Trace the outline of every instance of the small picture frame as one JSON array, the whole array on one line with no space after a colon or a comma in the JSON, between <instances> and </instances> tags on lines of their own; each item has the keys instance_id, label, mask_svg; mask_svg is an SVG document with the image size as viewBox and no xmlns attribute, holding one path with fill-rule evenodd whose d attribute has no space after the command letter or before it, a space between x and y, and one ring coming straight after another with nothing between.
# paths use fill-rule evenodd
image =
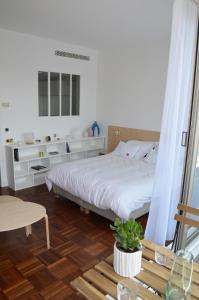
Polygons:
<instances>
[{"instance_id":1,"label":"small picture frame","mask_svg":"<svg viewBox=\"0 0 199 300\"><path fill-rule=\"evenodd\" d=\"M34 133L32 132L26 132L28 133L24 133L24 140L25 144L34 144Z\"/></svg>"}]
</instances>

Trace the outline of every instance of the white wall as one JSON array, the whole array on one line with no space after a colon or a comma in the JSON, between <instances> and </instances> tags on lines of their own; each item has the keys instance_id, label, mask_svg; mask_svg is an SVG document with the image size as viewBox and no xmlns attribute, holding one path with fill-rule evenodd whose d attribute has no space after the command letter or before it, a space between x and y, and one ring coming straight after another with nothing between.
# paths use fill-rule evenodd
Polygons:
<instances>
[{"instance_id":1,"label":"white wall","mask_svg":"<svg viewBox=\"0 0 199 300\"><path fill-rule=\"evenodd\" d=\"M138 45L133 49L128 49L120 51L116 49L111 52L102 52L98 55L96 51L82 47L69 45L56 41L31 36L0 29L0 102L10 102L10 108L4 108L0 106L0 147L2 186L7 184L5 165L4 140L11 137L17 140L21 140L24 132L33 131L36 137L41 137L55 133L62 137L69 133L72 128L80 128L85 129L93 120L97 119L104 129L108 124L155 130L160 130L161 118L164 97L169 49L169 39L151 44ZM38 117L37 74L38 70L72 73L81 75L81 97L80 116L58 117ZM92 57L90 62L58 57L53 54L56 49L80 53ZM9 134L4 131L5 127L10 129Z\"/></svg>"},{"instance_id":2,"label":"white wall","mask_svg":"<svg viewBox=\"0 0 199 300\"><path fill-rule=\"evenodd\" d=\"M10 108L4 108L0 105L0 145L2 185L6 185L7 181L6 178L4 149L3 144L6 138L12 137L16 140L20 140L25 132L33 131L36 137L41 137L55 133L62 137L69 133L72 128L82 128L83 131L92 122L96 119L96 97L97 75L97 52L93 50L77 46L68 45L64 43L8 31L0 29L0 102L10 102ZM77 74L81 74L81 91L80 116L48 117L38 117L37 74L39 70ZM59 49L65 51L73 52L91 56L90 62L54 56L54 51ZM8 134L4 130L7 126L10 130Z\"/></svg>"},{"instance_id":3,"label":"white wall","mask_svg":"<svg viewBox=\"0 0 199 300\"><path fill-rule=\"evenodd\" d=\"M99 55L98 73L97 114L97 118L103 126L112 125L121 126L141 129L160 130L166 80L170 40L168 40L156 42L157 43L138 45L134 49L119 51L115 50L111 52L101 53Z\"/></svg>"}]
</instances>

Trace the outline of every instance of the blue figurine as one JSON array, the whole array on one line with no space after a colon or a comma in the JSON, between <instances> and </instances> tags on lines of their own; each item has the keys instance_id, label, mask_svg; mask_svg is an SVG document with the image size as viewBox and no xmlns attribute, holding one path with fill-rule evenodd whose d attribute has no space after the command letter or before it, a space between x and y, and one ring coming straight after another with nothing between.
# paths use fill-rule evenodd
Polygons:
<instances>
[{"instance_id":1,"label":"blue figurine","mask_svg":"<svg viewBox=\"0 0 199 300\"><path fill-rule=\"evenodd\" d=\"M93 136L99 136L100 132L100 129L96 121L92 124L92 126L91 127L93 131Z\"/></svg>"}]
</instances>

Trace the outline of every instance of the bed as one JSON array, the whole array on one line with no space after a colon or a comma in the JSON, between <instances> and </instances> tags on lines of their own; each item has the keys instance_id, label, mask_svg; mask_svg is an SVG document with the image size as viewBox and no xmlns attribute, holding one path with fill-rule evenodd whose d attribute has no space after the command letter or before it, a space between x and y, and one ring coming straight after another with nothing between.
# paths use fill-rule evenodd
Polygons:
<instances>
[{"instance_id":1,"label":"bed","mask_svg":"<svg viewBox=\"0 0 199 300\"><path fill-rule=\"evenodd\" d=\"M67 163L53 168L48 174L46 180L49 190L52 188L55 193L64 197L80 205L80 207L86 210L90 210L111 220L118 216L123 219L133 218L135 219L149 212L151 192L152 193L155 165L147 164L145 161L132 159L125 159L114 154L113 150L121 140L126 142L131 139L145 141L159 141L159 132L140 130L121 127L108 126L108 154L106 155Z\"/></svg>"}]
</instances>

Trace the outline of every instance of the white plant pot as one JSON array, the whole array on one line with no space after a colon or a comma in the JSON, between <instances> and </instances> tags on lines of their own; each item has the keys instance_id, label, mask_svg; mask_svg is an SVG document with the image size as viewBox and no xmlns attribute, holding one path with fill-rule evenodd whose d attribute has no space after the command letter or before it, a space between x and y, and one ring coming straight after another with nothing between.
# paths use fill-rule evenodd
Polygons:
<instances>
[{"instance_id":1,"label":"white plant pot","mask_svg":"<svg viewBox=\"0 0 199 300\"><path fill-rule=\"evenodd\" d=\"M114 254L113 265L115 272L119 274L120 276L127 277L131 278L135 276L139 273L141 269L141 264L142 252L141 250L135 251L137 252L127 253L122 251L118 249L115 241L114 248Z\"/></svg>"}]
</instances>

